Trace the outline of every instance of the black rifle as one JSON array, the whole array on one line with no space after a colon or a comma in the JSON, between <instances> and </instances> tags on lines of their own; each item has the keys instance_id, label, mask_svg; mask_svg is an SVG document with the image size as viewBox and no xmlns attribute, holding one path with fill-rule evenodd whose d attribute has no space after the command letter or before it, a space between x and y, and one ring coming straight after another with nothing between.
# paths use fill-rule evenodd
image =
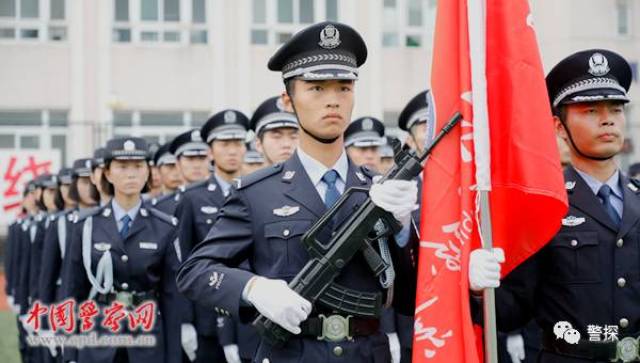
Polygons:
<instances>
[{"instance_id":1,"label":"black rifle","mask_svg":"<svg viewBox=\"0 0 640 363\"><path fill-rule=\"evenodd\" d=\"M290 283L289 287L314 305L318 302L336 310L360 316L377 317L381 306L379 294L358 291L335 284L335 279L358 251L362 251L366 261L377 277L389 266L370 244L378 239L399 232L401 227L392 214L376 206L369 197L340 225L327 243L320 242L317 238L327 225L331 225L335 215L353 192L369 192L366 188L350 188L341 197L304 235L302 241L310 255L310 259ZM379 181L392 180L414 180L423 170L423 163L436 145L463 117L457 111L420 156L406 147L401 149L398 141L394 144L395 166ZM260 314L253 324L261 335L273 346L280 346L287 342L292 333ZM382 220L385 226L384 231L376 231L374 227Z\"/></svg>"}]
</instances>

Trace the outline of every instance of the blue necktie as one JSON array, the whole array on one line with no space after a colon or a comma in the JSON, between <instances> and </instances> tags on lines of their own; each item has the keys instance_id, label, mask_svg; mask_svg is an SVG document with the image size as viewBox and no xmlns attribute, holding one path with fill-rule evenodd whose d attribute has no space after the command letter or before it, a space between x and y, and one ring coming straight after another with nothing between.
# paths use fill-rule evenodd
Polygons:
<instances>
[{"instance_id":1,"label":"blue necktie","mask_svg":"<svg viewBox=\"0 0 640 363\"><path fill-rule=\"evenodd\" d=\"M122 239L124 240L126 237L128 233L130 227L130 223L132 219L128 216L130 215L125 215L125 216L121 218L122 226L119 233Z\"/></svg>"},{"instance_id":2,"label":"blue necktie","mask_svg":"<svg viewBox=\"0 0 640 363\"><path fill-rule=\"evenodd\" d=\"M611 203L610 198L612 191L609 186L605 184L598 191L597 195L602 202L606 212L613 222L619 229L621 222L621 218L613 207Z\"/></svg>"},{"instance_id":3,"label":"blue necktie","mask_svg":"<svg viewBox=\"0 0 640 363\"><path fill-rule=\"evenodd\" d=\"M328 209L332 207L340 197L340 194L335 185L338 175L337 171L332 169L328 171L323 175L322 180L326 184L327 188L325 194L324 203L327 208Z\"/></svg>"}]
</instances>

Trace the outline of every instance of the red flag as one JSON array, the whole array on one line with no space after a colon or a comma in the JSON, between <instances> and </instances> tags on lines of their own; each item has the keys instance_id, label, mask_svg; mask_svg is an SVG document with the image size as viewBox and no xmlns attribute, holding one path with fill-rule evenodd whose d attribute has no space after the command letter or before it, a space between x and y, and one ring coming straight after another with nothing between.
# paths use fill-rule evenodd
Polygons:
<instances>
[{"instance_id":1,"label":"red flag","mask_svg":"<svg viewBox=\"0 0 640 363\"><path fill-rule=\"evenodd\" d=\"M458 110L463 114L463 121L436 148L426 164L424 182L413 358L413 362L461 362L474 363L480 361L469 307L468 266L469 252L480 246L478 195L478 185L489 185L494 239L496 247L504 247L507 260L504 269L505 274L545 244L557 230L567 207L566 197L541 64L527 0L502 1L486 0L486 51L482 43L480 56L470 51L469 22L469 13L466 0L452 0L439 3L436 21L431 85L436 131ZM472 63L475 72L481 70L480 80L486 79L486 88L471 89L479 74L472 75ZM490 152L476 154L476 146L482 144L490 148ZM486 62L473 63L486 55ZM475 19L482 22L481 10ZM476 169L481 171L476 180ZM478 108L474 119L474 106Z\"/></svg>"}]
</instances>

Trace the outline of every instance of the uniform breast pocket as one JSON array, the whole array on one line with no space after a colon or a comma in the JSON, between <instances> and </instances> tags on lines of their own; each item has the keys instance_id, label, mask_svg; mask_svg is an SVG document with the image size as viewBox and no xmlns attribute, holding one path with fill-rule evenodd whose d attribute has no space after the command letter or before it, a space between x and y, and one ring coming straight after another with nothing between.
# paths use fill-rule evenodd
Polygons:
<instances>
[{"instance_id":1,"label":"uniform breast pocket","mask_svg":"<svg viewBox=\"0 0 640 363\"><path fill-rule=\"evenodd\" d=\"M294 220L290 221L283 221L266 224L264 228L265 236L268 242L270 251L273 261L272 267L276 276L283 277L289 277L295 275L304 265L308 259L308 254L301 241L302 235L308 230L311 225L311 221L307 220Z\"/></svg>"},{"instance_id":2,"label":"uniform breast pocket","mask_svg":"<svg viewBox=\"0 0 640 363\"><path fill-rule=\"evenodd\" d=\"M575 283L579 284L588 283L597 283L601 281L601 256L598 238L598 233L594 231L583 231L581 232L570 232L560 233L554 238L550 244L550 269L553 274L549 277L553 280L564 283Z\"/></svg>"}]
</instances>

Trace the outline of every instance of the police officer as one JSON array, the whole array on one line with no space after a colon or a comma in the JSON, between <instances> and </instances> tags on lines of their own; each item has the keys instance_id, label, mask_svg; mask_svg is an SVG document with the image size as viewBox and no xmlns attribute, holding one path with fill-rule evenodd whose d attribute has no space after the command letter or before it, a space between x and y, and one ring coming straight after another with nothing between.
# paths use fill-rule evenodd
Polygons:
<instances>
[{"instance_id":1,"label":"police officer","mask_svg":"<svg viewBox=\"0 0 640 363\"><path fill-rule=\"evenodd\" d=\"M162 193L162 182L159 170L159 167L156 163L156 156L161 146L157 143L149 143L150 163L149 161L151 177L150 175L149 191L142 196L147 199L151 199L160 196Z\"/></svg>"},{"instance_id":2,"label":"police officer","mask_svg":"<svg viewBox=\"0 0 640 363\"><path fill-rule=\"evenodd\" d=\"M409 138L406 142L410 145L418 152L422 152L425 147L425 141L428 133L432 133L434 131L428 129L433 126L430 121L432 117L429 107L429 90L426 90L419 93L411 99L400 113L398 123L399 128L409 133Z\"/></svg>"},{"instance_id":3,"label":"police officer","mask_svg":"<svg viewBox=\"0 0 640 363\"><path fill-rule=\"evenodd\" d=\"M160 147L154 156L154 164L159 177L161 190L160 194L152 199L151 202L154 207L170 215L174 215L176 207L180 197L178 189L183 183L183 179L176 165L176 157L169 151L170 145L168 142Z\"/></svg>"},{"instance_id":4,"label":"police officer","mask_svg":"<svg viewBox=\"0 0 640 363\"><path fill-rule=\"evenodd\" d=\"M78 218L73 229L74 239L81 241L81 248L71 248L71 254L69 290L72 297L79 301L94 299L102 309L115 303L121 304L127 309L132 309L149 300L155 303L157 311L153 316L155 320L150 333L157 339L154 347L86 347L78 350L77 359L79 363L90 362L178 362L176 333L167 330L175 295L175 281L174 272L178 263L179 249L175 229L177 222L174 218L144 204L141 197L149 180L148 149L147 142L139 137L109 139L106 145L103 186L114 197L110 202ZM138 336L138 331L131 331L125 321L120 328L120 333ZM113 334L97 322L95 330L98 334Z\"/></svg>"},{"instance_id":5,"label":"police officer","mask_svg":"<svg viewBox=\"0 0 640 363\"><path fill-rule=\"evenodd\" d=\"M401 143L399 139L393 136L385 136L385 144L380 147L380 174L386 174L386 172L392 168L395 163L393 146L393 142Z\"/></svg>"},{"instance_id":6,"label":"police officer","mask_svg":"<svg viewBox=\"0 0 640 363\"><path fill-rule=\"evenodd\" d=\"M380 147L386 143L384 136L385 128L383 123L379 120L375 118L367 116L354 120L347 128L344 135L345 145L349 158L358 166L362 165L380 173L381 164Z\"/></svg>"},{"instance_id":7,"label":"police officer","mask_svg":"<svg viewBox=\"0 0 640 363\"><path fill-rule=\"evenodd\" d=\"M293 153L298 145L298 123L294 114L285 110L280 97L276 96L265 100L256 110L252 116L250 122L250 127L254 132L256 136L256 149L263 154L267 165L270 165L287 160Z\"/></svg>"},{"instance_id":8,"label":"police officer","mask_svg":"<svg viewBox=\"0 0 640 363\"><path fill-rule=\"evenodd\" d=\"M102 186L104 184L102 181L103 177L103 173L105 165L105 161L106 149L101 147L94 151L91 167L91 176L90 174L91 181L96 188L95 191L97 191L99 195L94 195L92 199L98 200L100 206L107 204L110 200L112 196L110 195L108 190L104 190Z\"/></svg>"},{"instance_id":9,"label":"police officer","mask_svg":"<svg viewBox=\"0 0 640 363\"><path fill-rule=\"evenodd\" d=\"M232 190L216 222L204 242L197 245L189 258L181 267L178 277L178 286L188 297L221 313L249 321L259 312L293 334L291 340L282 347L271 346L263 339L254 357L254 362L324 362L336 359L353 362L390 362L388 337L380 331L378 320L348 313L318 304L314 306L288 287L287 283L302 269L309 257L300 240L309 227L350 187L370 187L373 174L367 168L353 166L344 152L343 134L351 118L358 68L366 60L366 47L360 35L349 26L334 22L323 22L303 29L279 49L269 62L269 69L282 72L286 90L282 96L285 109L296 113L301 130L299 148L290 159L242 178L237 188ZM404 227L395 238L389 238L388 243L378 240L380 248L391 248L394 256L403 256L413 240L409 239L411 212L415 205L416 186L412 181L389 181L371 186L370 196L375 204L392 213ZM336 281L346 286L387 298L386 291L394 281L376 278L360 256L349 262ZM410 269L410 262L393 263L400 278L395 280L393 305L413 311L414 289L399 286L414 279L403 269ZM323 319L346 322L346 326L330 341L323 337L330 332L321 328ZM346 202L345 211L349 211L365 199L362 194ZM333 225L338 226L348 213L342 211ZM249 261L249 269L239 268L243 261ZM346 339L350 332L357 332L353 340ZM379 312L376 308L366 312L375 316ZM398 245L405 245L407 249L399 249Z\"/></svg>"},{"instance_id":10,"label":"police officer","mask_svg":"<svg viewBox=\"0 0 640 363\"><path fill-rule=\"evenodd\" d=\"M170 153L174 155L176 159L176 165L185 182L185 186L194 183L202 181L207 179L209 175L210 159L207 145L203 142L199 129L194 129L183 133L174 138L171 143L169 149ZM184 191L183 187L180 191Z\"/></svg>"},{"instance_id":11,"label":"police officer","mask_svg":"<svg viewBox=\"0 0 640 363\"><path fill-rule=\"evenodd\" d=\"M603 49L591 49L572 54L556 65L545 78L557 133L570 146L571 166L565 169L565 179L570 208L559 231L547 245L508 275L496 293L498 328L508 331L523 325L533 317L542 329L542 349L537 362L591 362L634 361L639 358L637 338L640 331L640 294L637 287L640 265L638 240L640 236L640 186L621 172L614 158L623 149L625 122L624 106L629 100L627 93L631 82L631 69L627 61L617 53ZM488 279L483 283L473 282L474 270L500 267L496 259L476 258L477 266L470 269L471 287L478 290L489 285L496 285L497 280Z\"/></svg>"},{"instance_id":12,"label":"police officer","mask_svg":"<svg viewBox=\"0 0 640 363\"><path fill-rule=\"evenodd\" d=\"M242 175L247 175L265 166L265 159L263 155L256 149L255 144L255 139L248 143L247 142L246 147L247 151L245 153L243 166L242 171Z\"/></svg>"},{"instance_id":13,"label":"police officer","mask_svg":"<svg viewBox=\"0 0 640 363\"><path fill-rule=\"evenodd\" d=\"M195 245L204 239L216 219L218 212L221 208L235 178L240 176L245 150L245 141L250 120L241 112L231 109L226 109L211 116L203 126L200 132L201 137L209 146L209 152L214 162L214 171L208 180L193 184L187 187L176 210L176 215L180 221L179 230L180 241L183 247L184 256L188 256ZM196 362L218 361L224 359L225 353L219 341L217 329L223 327L225 322L222 318L218 319L218 314L210 308L196 305L195 310L195 323L198 336L198 348ZM227 354L235 356L236 348L227 348Z\"/></svg>"}]
</instances>

